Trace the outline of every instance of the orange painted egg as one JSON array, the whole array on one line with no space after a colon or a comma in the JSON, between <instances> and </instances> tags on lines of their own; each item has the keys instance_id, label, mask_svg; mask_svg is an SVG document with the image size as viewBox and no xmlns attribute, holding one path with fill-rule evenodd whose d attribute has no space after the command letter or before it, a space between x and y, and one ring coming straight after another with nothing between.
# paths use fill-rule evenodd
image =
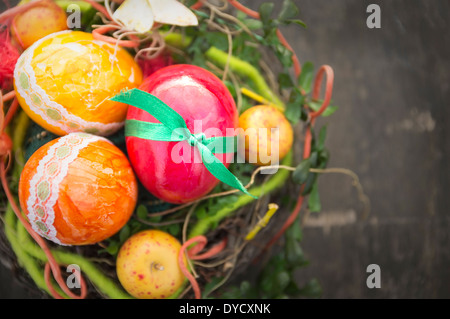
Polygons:
<instances>
[{"instance_id":1,"label":"orange painted egg","mask_svg":"<svg viewBox=\"0 0 450 319\"><path fill-rule=\"evenodd\" d=\"M19 184L19 199L22 208L34 230L43 237L61 245L84 245L97 243L115 234L126 224L135 209L137 198L137 184L133 171L125 154L108 140L102 137L85 133L70 133L46 144L37 150L27 162L22 172Z\"/></svg>"},{"instance_id":2,"label":"orange painted egg","mask_svg":"<svg viewBox=\"0 0 450 319\"><path fill-rule=\"evenodd\" d=\"M131 89L140 85L142 81L142 71L132 57L125 49L103 42L94 40L92 34L84 32L67 30L51 34L37 41L22 53L17 62L14 73L14 84L17 98L24 111L37 123L44 128L58 135L64 135L71 132L85 132L106 136L113 133L123 126L127 111L127 105L107 100L123 90Z\"/></svg>"}]
</instances>

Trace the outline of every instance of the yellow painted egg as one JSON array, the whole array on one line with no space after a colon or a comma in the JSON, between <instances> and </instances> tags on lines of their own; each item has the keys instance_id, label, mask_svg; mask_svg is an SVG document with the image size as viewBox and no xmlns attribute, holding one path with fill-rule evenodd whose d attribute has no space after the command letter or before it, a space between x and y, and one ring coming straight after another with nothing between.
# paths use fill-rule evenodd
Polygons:
<instances>
[{"instance_id":1,"label":"yellow painted egg","mask_svg":"<svg viewBox=\"0 0 450 319\"><path fill-rule=\"evenodd\" d=\"M51 34L37 41L22 53L17 62L14 73L14 85L17 97L21 106L28 116L45 129L60 136L73 132L84 132L106 136L112 134L123 126L127 111L127 105L108 100L121 91L138 87L142 81L142 72L133 58L125 49L100 41L95 40L90 33L67 30Z\"/></svg>"}]
</instances>

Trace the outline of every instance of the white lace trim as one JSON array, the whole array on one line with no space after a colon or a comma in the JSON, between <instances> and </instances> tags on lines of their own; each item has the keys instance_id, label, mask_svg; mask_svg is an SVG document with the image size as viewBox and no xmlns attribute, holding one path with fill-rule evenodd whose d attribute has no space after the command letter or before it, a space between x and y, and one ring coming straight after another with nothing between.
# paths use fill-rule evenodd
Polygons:
<instances>
[{"instance_id":1,"label":"white lace trim","mask_svg":"<svg viewBox=\"0 0 450 319\"><path fill-rule=\"evenodd\" d=\"M55 217L54 207L58 199L60 184L66 176L68 172L69 166L78 156L79 152L89 144L101 140L109 142L107 139L97 136L85 133L71 133L58 139L56 143L50 147L46 155L40 161L35 173L30 182L30 195L27 202L28 219L34 230L43 237L48 239L58 244L63 245L57 237L57 231L53 225Z\"/></svg>"},{"instance_id":2,"label":"white lace trim","mask_svg":"<svg viewBox=\"0 0 450 319\"><path fill-rule=\"evenodd\" d=\"M26 50L18 59L14 72L14 76L16 83L17 93L24 98L31 111L35 113L51 125L55 126L67 133L80 131L80 129L92 129L96 130L95 134L102 135L107 135L121 128L125 122L117 122L105 124L98 122L90 122L72 114L70 114L64 106L51 100L48 95L37 83L34 71L31 65L35 49L44 41L56 35L72 32L71 30L66 30L51 34L37 41ZM56 120L48 116L45 111L49 109L58 113L61 118ZM28 88L24 88L20 82L23 77L27 77ZM46 107L45 109L39 106L44 103ZM42 102L36 102L36 98ZM35 97L34 101L32 97Z\"/></svg>"}]
</instances>

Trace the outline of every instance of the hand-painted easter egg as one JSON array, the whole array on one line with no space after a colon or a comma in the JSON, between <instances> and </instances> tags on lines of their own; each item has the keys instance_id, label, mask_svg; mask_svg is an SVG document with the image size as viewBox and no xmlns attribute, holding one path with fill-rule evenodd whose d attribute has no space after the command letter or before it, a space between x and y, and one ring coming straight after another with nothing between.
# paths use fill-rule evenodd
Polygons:
<instances>
[{"instance_id":1,"label":"hand-painted easter egg","mask_svg":"<svg viewBox=\"0 0 450 319\"><path fill-rule=\"evenodd\" d=\"M137 182L128 159L122 151L105 138L85 133L71 133L53 140L41 147L28 160L21 174L19 185L19 198L21 206L34 230L43 237L61 245L84 245L97 243L113 235L125 225L133 213L137 199Z\"/></svg>"},{"instance_id":2,"label":"hand-painted easter egg","mask_svg":"<svg viewBox=\"0 0 450 319\"><path fill-rule=\"evenodd\" d=\"M139 67L130 54L122 48L103 42L94 40L92 34L79 31L72 31L68 30L51 34L37 41L22 53L17 62L14 73L14 84L17 98L24 111L37 123L44 128L58 135L64 135L71 132L84 132L106 136L113 133L123 126L127 111L127 105L107 100L123 90L131 89L140 85L142 81L142 73Z\"/></svg>"},{"instance_id":3,"label":"hand-painted easter egg","mask_svg":"<svg viewBox=\"0 0 450 319\"><path fill-rule=\"evenodd\" d=\"M180 64L166 67L157 71L143 81L140 89L150 93L161 100L183 117L189 130L193 134L204 133L206 138L221 136L231 136L227 129L233 129L237 127L238 115L234 100L226 87L220 79L210 72L197 66ZM187 141L179 142L171 142L147 140L127 135L126 142L130 161L138 177L144 186L155 196L165 201L173 203L186 203L199 198L210 192L217 184L219 180L211 174L202 162L198 149L190 145ZM130 106L128 112L127 119L133 119L150 122L158 122L154 117L138 108ZM227 168L233 158L233 154L214 154Z\"/></svg>"}]
</instances>

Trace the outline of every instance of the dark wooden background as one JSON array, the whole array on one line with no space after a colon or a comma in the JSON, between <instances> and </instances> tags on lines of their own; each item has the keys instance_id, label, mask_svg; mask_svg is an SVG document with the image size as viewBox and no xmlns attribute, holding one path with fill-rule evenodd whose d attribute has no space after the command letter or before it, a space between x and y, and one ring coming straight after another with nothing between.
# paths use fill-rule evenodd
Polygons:
<instances>
[{"instance_id":1,"label":"dark wooden background","mask_svg":"<svg viewBox=\"0 0 450 319\"><path fill-rule=\"evenodd\" d=\"M334 68L336 78L333 99L340 108L333 116L318 124L328 124L329 137L327 145L332 153L329 167L346 167L356 172L371 200L371 216L366 220L361 219L362 208L349 178L341 175L324 175L319 179L323 202L323 212L307 220L304 236L304 249L311 261L311 265L298 274L304 280L312 276L318 277L324 291L323 298L450 298L450 203L449 198L450 116L450 38L449 29L450 1L430 1L404 0L386 1L330 0L326 1L302 0L297 2L308 27L306 31L290 28L287 34L301 60L330 65ZM368 29L366 25L366 8L371 2L381 6L381 29ZM366 287L366 267L373 263L381 266L381 288L371 290Z\"/></svg>"},{"instance_id":2,"label":"dark wooden background","mask_svg":"<svg viewBox=\"0 0 450 319\"><path fill-rule=\"evenodd\" d=\"M333 0L295 0L301 10L301 17L308 25L307 31L295 26L284 29L285 34L298 54L301 61L313 61L315 65L330 64L335 72L334 102L341 108L332 117L319 120L317 126L328 125L327 147L331 150L330 167L346 167L357 173L371 201L371 213L368 219L362 219L362 207L348 177L341 175L322 175L320 181L323 212L306 218L303 247L311 265L298 272L299 283L316 276L322 285L324 298L450 298L450 219L449 215L450 147L449 132L450 116L450 36L449 32L450 4L449 0L397 0L393 1ZM19 285L9 270L1 265L0 270L0 298L25 298L34 296ZM368 289L366 285L366 266L377 263L381 268L381 289ZM368 29L366 8L371 2L381 6L381 29ZM262 1L253 0L242 2L255 9Z\"/></svg>"}]
</instances>

